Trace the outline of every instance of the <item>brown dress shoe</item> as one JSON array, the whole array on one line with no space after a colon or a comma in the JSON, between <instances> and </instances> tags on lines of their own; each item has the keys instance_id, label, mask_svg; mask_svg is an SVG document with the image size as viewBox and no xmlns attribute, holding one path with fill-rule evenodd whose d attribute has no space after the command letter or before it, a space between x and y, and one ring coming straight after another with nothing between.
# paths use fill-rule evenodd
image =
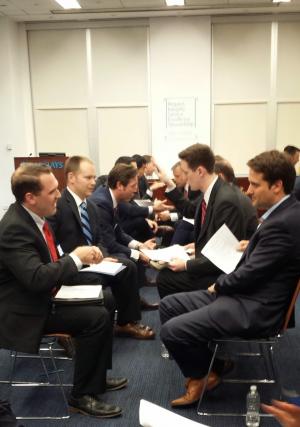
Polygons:
<instances>
[{"instance_id":1,"label":"brown dress shoe","mask_svg":"<svg viewBox=\"0 0 300 427\"><path fill-rule=\"evenodd\" d=\"M114 332L115 336L124 337L129 337L137 339L147 340L156 338L155 337L155 332L148 326L143 325L139 323L128 323L125 325L115 325L114 330Z\"/></svg>"},{"instance_id":2,"label":"brown dress shoe","mask_svg":"<svg viewBox=\"0 0 300 427\"><path fill-rule=\"evenodd\" d=\"M171 406L176 407L184 407L195 404L200 398L205 382L205 378L199 379L188 378L186 382L186 391L185 395L181 396L180 398L176 399L171 402ZM211 372L208 379L206 390L211 390L220 384L220 377L213 372Z\"/></svg>"}]
</instances>

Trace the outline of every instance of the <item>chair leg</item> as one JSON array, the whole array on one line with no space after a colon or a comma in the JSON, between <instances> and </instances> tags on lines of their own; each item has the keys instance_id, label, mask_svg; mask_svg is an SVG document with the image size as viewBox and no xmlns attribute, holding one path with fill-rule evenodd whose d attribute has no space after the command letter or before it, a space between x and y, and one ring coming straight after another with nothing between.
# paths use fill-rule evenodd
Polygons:
<instances>
[{"instance_id":1,"label":"chair leg","mask_svg":"<svg viewBox=\"0 0 300 427\"><path fill-rule=\"evenodd\" d=\"M212 370L212 369L216 356L219 346L218 342L217 344L216 342L215 345L213 353L209 367L207 374L205 378L204 384L200 397L198 404L197 411L198 415L205 415L205 413L202 413L200 410L204 394L206 390L207 385L209 376Z\"/></svg>"}]
</instances>

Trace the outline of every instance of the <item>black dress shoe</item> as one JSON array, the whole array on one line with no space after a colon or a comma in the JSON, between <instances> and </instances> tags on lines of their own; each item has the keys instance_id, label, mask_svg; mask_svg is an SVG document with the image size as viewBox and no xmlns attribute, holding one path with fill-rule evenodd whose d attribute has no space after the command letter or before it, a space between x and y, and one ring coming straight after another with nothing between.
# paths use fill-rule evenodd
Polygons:
<instances>
[{"instance_id":1,"label":"black dress shoe","mask_svg":"<svg viewBox=\"0 0 300 427\"><path fill-rule=\"evenodd\" d=\"M125 378L107 378L106 381L106 390L109 391L119 390L127 386L128 383L128 379L124 377Z\"/></svg>"},{"instance_id":2,"label":"black dress shoe","mask_svg":"<svg viewBox=\"0 0 300 427\"><path fill-rule=\"evenodd\" d=\"M121 408L117 406L105 403L98 398L88 395L84 395L79 398L75 398L71 396L69 400L69 406L70 412L77 413L82 413L80 414L88 415L100 418L110 418L120 416L122 412Z\"/></svg>"},{"instance_id":3,"label":"black dress shoe","mask_svg":"<svg viewBox=\"0 0 300 427\"><path fill-rule=\"evenodd\" d=\"M140 304L141 310L157 310L159 307L159 303L152 303L152 304L147 302L147 301L141 298L140 300Z\"/></svg>"}]
</instances>

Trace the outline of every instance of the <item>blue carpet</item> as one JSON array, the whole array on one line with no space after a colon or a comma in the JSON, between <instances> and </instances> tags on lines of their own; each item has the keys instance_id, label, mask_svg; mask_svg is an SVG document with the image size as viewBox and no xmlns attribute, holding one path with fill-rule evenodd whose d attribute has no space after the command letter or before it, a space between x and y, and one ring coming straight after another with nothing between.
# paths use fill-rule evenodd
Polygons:
<instances>
[{"instance_id":1,"label":"blue carpet","mask_svg":"<svg viewBox=\"0 0 300 427\"><path fill-rule=\"evenodd\" d=\"M130 339L115 338L114 342L113 370L108 375L115 376L126 376L129 380L128 388L105 394L106 401L117 404L123 408L123 415L119 418L102 420L79 415L72 415L69 420L57 421L23 421L24 427L69 426L76 427L104 425L108 427L139 427L138 412L140 399L145 399L171 410L169 402L183 393L184 389L184 379L172 360L164 359L160 356L161 345L159 338L159 324L158 312L143 312L143 323L153 326L157 332L157 338L153 341L141 341ZM57 389L41 388L18 388L14 387L11 393L6 385L0 384L0 397L5 398L9 397L16 414L61 414L63 410L59 393ZM300 392L299 374L300 368L299 358L300 352L299 328L289 332L281 342L278 354L278 359L284 388ZM208 397L207 404L210 409L217 408L219 404L232 409L245 406L246 393L249 387L242 387L230 384L222 384ZM179 414L212 427L221 427L225 426L236 427L245 425L245 418L212 417L198 417L195 408L174 411ZM23 360L18 361L18 371L25 375L38 375L41 370L37 361ZM4 379L8 377L9 357L8 352L1 350L0 355L0 378ZM270 386L259 386L259 390L264 401L277 395L278 391ZM156 287L147 287L142 289L143 296L152 302L159 300ZM60 361L60 365L65 371L64 382L71 382L72 376L72 361ZM273 419L268 418L261 421L261 427L279 426ZM245 374L252 374L253 368L249 364L245 369ZM298 325L300 320L300 303L297 311ZM268 387L268 391L263 390Z\"/></svg>"}]
</instances>

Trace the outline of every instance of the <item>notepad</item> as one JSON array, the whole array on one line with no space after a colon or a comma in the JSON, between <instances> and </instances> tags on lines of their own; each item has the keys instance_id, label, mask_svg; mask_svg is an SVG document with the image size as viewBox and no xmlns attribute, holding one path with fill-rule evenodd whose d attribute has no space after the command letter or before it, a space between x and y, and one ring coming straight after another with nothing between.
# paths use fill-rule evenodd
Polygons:
<instances>
[{"instance_id":1,"label":"notepad","mask_svg":"<svg viewBox=\"0 0 300 427\"><path fill-rule=\"evenodd\" d=\"M112 262L106 261L105 260L98 264L92 264L88 267L81 269L80 272L90 272L108 275L113 276L117 275L119 272L126 268L126 266L121 263L116 262Z\"/></svg>"},{"instance_id":2,"label":"notepad","mask_svg":"<svg viewBox=\"0 0 300 427\"><path fill-rule=\"evenodd\" d=\"M99 302L103 300L103 296L102 285L98 284L99 285L62 285L61 287L55 296L53 300L57 302L73 303L88 302Z\"/></svg>"}]
</instances>

